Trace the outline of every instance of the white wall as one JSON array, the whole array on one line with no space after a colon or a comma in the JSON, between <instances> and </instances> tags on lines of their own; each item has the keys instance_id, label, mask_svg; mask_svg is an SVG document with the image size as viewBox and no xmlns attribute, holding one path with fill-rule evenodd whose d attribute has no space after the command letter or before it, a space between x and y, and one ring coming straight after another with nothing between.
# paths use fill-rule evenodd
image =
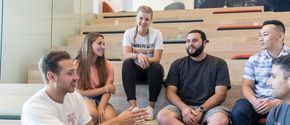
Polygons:
<instances>
[{"instance_id":1,"label":"white wall","mask_svg":"<svg viewBox=\"0 0 290 125\"><path fill-rule=\"evenodd\" d=\"M123 7L122 11L132 11L133 9L133 1L136 1L134 0L123 0L124 2L123 3Z\"/></svg>"},{"instance_id":2,"label":"white wall","mask_svg":"<svg viewBox=\"0 0 290 125\"><path fill-rule=\"evenodd\" d=\"M154 10L164 10L164 7L169 4L173 2L173 0L134 0L133 5L133 11L136 11L140 5L145 5L149 6Z\"/></svg>"},{"instance_id":3,"label":"white wall","mask_svg":"<svg viewBox=\"0 0 290 125\"><path fill-rule=\"evenodd\" d=\"M81 26L90 23L88 22L96 16L92 13L95 5L94 2L99 0L26 0L4 0L3 25L2 46L1 79L0 83L11 83L20 82L24 83L27 82L28 65L37 63L41 56L50 51L52 47L59 47L67 44L67 38L71 35L79 33ZM114 7L115 11L125 11L135 10L141 5L149 5L155 10L162 10L166 5L178 0L108 0ZM125 3L118 3L122 1Z\"/></svg>"},{"instance_id":4,"label":"white wall","mask_svg":"<svg viewBox=\"0 0 290 125\"><path fill-rule=\"evenodd\" d=\"M27 82L27 66L32 62L37 61L46 51L50 50L51 32L51 19L51 9L50 9L52 5L51 0L4 0L4 5L3 24L4 22L3 31L3 38L2 45L3 51L2 64L2 68L1 72L2 77L1 82Z\"/></svg>"},{"instance_id":5,"label":"white wall","mask_svg":"<svg viewBox=\"0 0 290 125\"><path fill-rule=\"evenodd\" d=\"M67 39L70 35L79 34L80 29L80 25L83 25L93 18L92 9L93 8L92 3L93 0L85 0L84 2L80 0L4 0L3 29L3 42L2 40L3 50L2 55L1 83L27 83L28 74L28 65L37 63L41 56L50 51L52 47L56 47L66 45Z\"/></svg>"},{"instance_id":6,"label":"white wall","mask_svg":"<svg viewBox=\"0 0 290 125\"><path fill-rule=\"evenodd\" d=\"M62 46L67 45L67 38L72 35L75 34L79 34L80 32L80 27L81 27L89 23L95 16L93 13L93 0L54 0L53 6L53 10L52 33L52 47L58 47Z\"/></svg>"},{"instance_id":7,"label":"white wall","mask_svg":"<svg viewBox=\"0 0 290 125\"><path fill-rule=\"evenodd\" d=\"M1 80L1 67L2 69L1 65L2 61L1 62L2 58L2 32L0 32L0 48L1 46L0 51L0 55L1 53L0 58L0 82ZM2 29L2 15L3 17L2 12L2 6L3 2L4 1L0 0L0 29Z\"/></svg>"},{"instance_id":8,"label":"white wall","mask_svg":"<svg viewBox=\"0 0 290 125\"><path fill-rule=\"evenodd\" d=\"M187 9L191 9L193 8L194 0L104 0L110 3L111 4L115 11L136 11L139 6L142 5L146 5L150 6L153 10L164 10L164 7L172 3L173 2L181 2L185 4L185 8Z\"/></svg>"}]
</instances>

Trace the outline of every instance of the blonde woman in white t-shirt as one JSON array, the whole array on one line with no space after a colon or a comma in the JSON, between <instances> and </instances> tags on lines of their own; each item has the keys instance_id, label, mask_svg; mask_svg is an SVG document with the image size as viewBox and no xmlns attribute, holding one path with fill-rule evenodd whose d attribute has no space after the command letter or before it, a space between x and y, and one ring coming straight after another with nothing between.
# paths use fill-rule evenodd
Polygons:
<instances>
[{"instance_id":1,"label":"blonde woman in white t-shirt","mask_svg":"<svg viewBox=\"0 0 290 125\"><path fill-rule=\"evenodd\" d=\"M149 84L149 105L145 108L149 114L147 120L151 120L154 118L154 114L153 110L162 86L162 84L164 73L162 65L159 63L162 55L163 49L163 42L162 33L156 29L150 28L150 24L152 23L153 13L152 9L147 6L140 6L137 11L136 22L138 26L128 29L125 33L123 39L123 54L125 59L123 64L122 75L123 83L124 87L130 106L137 107L136 96L136 84L141 83Z\"/></svg>"}]
</instances>

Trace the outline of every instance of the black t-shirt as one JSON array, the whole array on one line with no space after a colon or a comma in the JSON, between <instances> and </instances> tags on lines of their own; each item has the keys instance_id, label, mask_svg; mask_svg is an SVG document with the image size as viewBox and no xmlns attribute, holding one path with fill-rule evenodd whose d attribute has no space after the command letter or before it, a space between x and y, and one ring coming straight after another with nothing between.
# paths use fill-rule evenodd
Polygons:
<instances>
[{"instance_id":1,"label":"black t-shirt","mask_svg":"<svg viewBox=\"0 0 290 125\"><path fill-rule=\"evenodd\" d=\"M201 105L210 97L215 93L215 87L221 85L226 86L229 90L231 86L230 84L230 80L228 68L226 63L223 59L206 54L206 58L201 61L195 61L189 56L181 58L173 62L171 65L168 76L166 82L166 86L173 85L177 87L178 89L177 93L182 100L184 102L188 105Z\"/></svg>"}]
</instances>

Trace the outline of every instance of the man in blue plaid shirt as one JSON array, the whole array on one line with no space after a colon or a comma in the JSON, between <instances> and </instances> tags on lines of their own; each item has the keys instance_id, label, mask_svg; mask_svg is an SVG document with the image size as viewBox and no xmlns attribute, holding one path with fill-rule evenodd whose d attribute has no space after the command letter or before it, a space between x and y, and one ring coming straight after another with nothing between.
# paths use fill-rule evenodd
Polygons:
<instances>
[{"instance_id":1,"label":"man in blue plaid shirt","mask_svg":"<svg viewBox=\"0 0 290 125\"><path fill-rule=\"evenodd\" d=\"M269 79L272 66L272 61L276 58L281 56L290 54L290 49L284 46L284 42L285 30L284 24L280 21L276 20L268 20L263 22L263 26L259 34L259 41L262 51L250 57L246 64L242 84L242 91L244 98L238 100L233 108L231 115L233 125L256 125L260 118L266 118L270 110L274 107L282 103L282 100L272 98L272 92L271 87L267 85L267 80Z\"/></svg>"}]
</instances>

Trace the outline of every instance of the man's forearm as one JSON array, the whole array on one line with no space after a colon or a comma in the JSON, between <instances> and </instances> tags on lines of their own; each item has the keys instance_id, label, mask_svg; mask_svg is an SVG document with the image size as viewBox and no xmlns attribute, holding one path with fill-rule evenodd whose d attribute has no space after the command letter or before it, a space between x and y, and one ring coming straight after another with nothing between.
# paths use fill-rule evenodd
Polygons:
<instances>
[{"instance_id":1,"label":"man's forearm","mask_svg":"<svg viewBox=\"0 0 290 125\"><path fill-rule=\"evenodd\" d=\"M201 105L207 110L212 108L218 105L219 105L225 100L226 96L226 95L215 94L213 95L207 100L206 100L204 104Z\"/></svg>"},{"instance_id":2,"label":"man's forearm","mask_svg":"<svg viewBox=\"0 0 290 125\"><path fill-rule=\"evenodd\" d=\"M168 92L167 97L169 101L180 109L186 106L187 106L180 98L176 93L169 93Z\"/></svg>"},{"instance_id":3,"label":"man's forearm","mask_svg":"<svg viewBox=\"0 0 290 125\"><path fill-rule=\"evenodd\" d=\"M247 86L242 86L242 93L245 98L253 105L258 104L257 100L258 100L255 96L252 88L251 88Z\"/></svg>"},{"instance_id":4,"label":"man's forearm","mask_svg":"<svg viewBox=\"0 0 290 125\"><path fill-rule=\"evenodd\" d=\"M205 103L201 105L206 109L204 110L206 110L210 109L218 105L219 105L225 100L227 92L227 87L225 86L217 86L215 89L215 94L213 95L205 101Z\"/></svg>"}]
</instances>

